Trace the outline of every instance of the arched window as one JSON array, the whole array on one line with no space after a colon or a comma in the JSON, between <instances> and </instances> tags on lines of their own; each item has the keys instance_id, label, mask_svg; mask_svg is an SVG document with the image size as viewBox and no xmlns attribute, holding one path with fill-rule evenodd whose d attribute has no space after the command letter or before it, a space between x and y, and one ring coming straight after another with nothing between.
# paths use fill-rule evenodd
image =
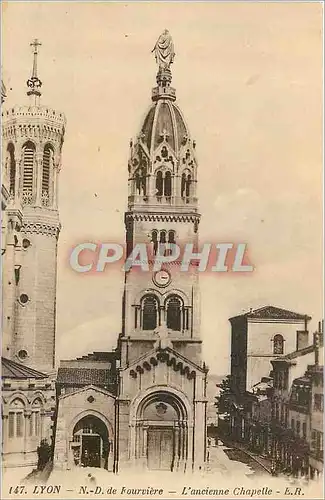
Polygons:
<instances>
[{"instance_id":1,"label":"arched window","mask_svg":"<svg viewBox=\"0 0 325 500\"><path fill-rule=\"evenodd\" d=\"M187 174L183 173L181 179L181 197L184 197L185 196L186 180L186 175Z\"/></svg>"},{"instance_id":2,"label":"arched window","mask_svg":"<svg viewBox=\"0 0 325 500\"><path fill-rule=\"evenodd\" d=\"M23 202L30 205L33 201L34 174L35 152L35 148L34 144L29 141L23 147Z\"/></svg>"},{"instance_id":3,"label":"arched window","mask_svg":"<svg viewBox=\"0 0 325 500\"><path fill-rule=\"evenodd\" d=\"M50 176L51 170L51 164L53 160L53 150L51 146L50 145L46 145L44 149L43 156L42 180L42 204L46 206L47 205L49 204Z\"/></svg>"},{"instance_id":4,"label":"arched window","mask_svg":"<svg viewBox=\"0 0 325 500\"><path fill-rule=\"evenodd\" d=\"M149 295L144 298L142 306L143 307L142 314L142 330L153 330L157 327L158 321L158 302L155 296Z\"/></svg>"},{"instance_id":5,"label":"arched window","mask_svg":"<svg viewBox=\"0 0 325 500\"><path fill-rule=\"evenodd\" d=\"M20 438L24 437L24 416L25 404L21 399L17 398L10 404L8 419L8 438Z\"/></svg>"},{"instance_id":6,"label":"arched window","mask_svg":"<svg viewBox=\"0 0 325 500\"><path fill-rule=\"evenodd\" d=\"M168 299L167 304L167 328L168 328L175 331L181 331L182 327L181 323L182 323L181 319L182 313L182 303L181 299L177 296L173 296Z\"/></svg>"},{"instance_id":7,"label":"arched window","mask_svg":"<svg viewBox=\"0 0 325 500\"><path fill-rule=\"evenodd\" d=\"M161 171L158 171L156 177L156 195L158 196L162 196L163 194L163 175Z\"/></svg>"},{"instance_id":8,"label":"arched window","mask_svg":"<svg viewBox=\"0 0 325 500\"><path fill-rule=\"evenodd\" d=\"M273 353L279 355L284 353L284 339L282 335L280 334L276 334L273 339Z\"/></svg>"},{"instance_id":9,"label":"arched window","mask_svg":"<svg viewBox=\"0 0 325 500\"><path fill-rule=\"evenodd\" d=\"M171 174L168 170L165 175L164 184L164 195L170 197L171 195Z\"/></svg>"},{"instance_id":10,"label":"arched window","mask_svg":"<svg viewBox=\"0 0 325 500\"><path fill-rule=\"evenodd\" d=\"M7 148L8 158L9 178L9 191L11 195L15 195L15 190L16 170L16 165L14 153L14 147L12 143L10 143Z\"/></svg>"},{"instance_id":11,"label":"arched window","mask_svg":"<svg viewBox=\"0 0 325 500\"><path fill-rule=\"evenodd\" d=\"M191 189L191 185L192 179L191 181L191 176L190 173L187 177L186 182L186 186L185 193L186 197L189 197L190 195Z\"/></svg>"},{"instance_id":12,"label":"arched window","mask_svg":"<svg viewBox=\"0 0 325 500\"><path fill-rule=\"evenodd\" d=\"M146 195L146 172L144 168L140 168L136 171L135 176L135 183L136 193L140 195L142 195L140 194Z\"/></svg>"},{"instance_id":13,"label":"arched window","mask_svg":"<svg viewBox=\"0 0 325 500\"><path fill-rule=\"evenodd\" d=\"M136 193L139 194L140 194L141 190L141 179L139 171L138 170L135 174L135 183Z\"/></svg>"},{"instance_id":14,"label":"arched window","mask_svg":"<svg viewBox=\"0 0 325 500\"><path fill-rule=\"evenodd\" d=\"M168 243L175 244L175 231L171 230L168 233Z\"/></svg>"},{"instance_id":15,"label":"arched window","mask_svg":"<svg viewBox=\"0 0 325 500\"><path fill-rule=\"evenodd\" d=\"M156 230L154 230L152 231L151 240L153 244L153 251L154 255L156 255L158 247L158 231Z\"/></svg>"},{"instance_id":16,"label":"arched window","mask_svg":"<svg viewBox=\"0 0 325 500\"><path fill-rule=\"evenodd\" d=\"M41 400L38 398L33 402L32 406L32 410L30 418L29 427L29 435L32 436L41 436L41 410L42 404Z\"/></svg>"},{"instance_id":17,"label":"arched window","mask_svg":"<svg viewBox=\"0 0 325 500\"><path fill-rule=\"evenodd\" d=\"M143 167L141 170L141 180L142 192L145 197L146 194L146 171Z\"/></svg>"},{"instance_id":18,"label":"arched window","mask_svg":"<svg viewBox=\"0 0 325 500\"><path fill-rule=\"evenodd\" d=\"M164 230L160 231L160 242L161 244L165 244L166 242L166 232L167 231Z\"/></svg>"}]
</instances>

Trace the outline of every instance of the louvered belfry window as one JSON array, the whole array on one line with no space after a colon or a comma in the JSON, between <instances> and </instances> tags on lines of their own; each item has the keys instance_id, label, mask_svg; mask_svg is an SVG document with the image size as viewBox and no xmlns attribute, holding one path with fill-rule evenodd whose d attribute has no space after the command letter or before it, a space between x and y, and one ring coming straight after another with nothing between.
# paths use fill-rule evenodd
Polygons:
<instances>
[{"instance_id":1,"label":"louvered belfry window","mask_svg":"<svg viewBox=\"0 0 325 500\"><path fill-rule=\"evenodd\" d=\"M23 190L32 192L33 190L34 180L33 175L34 177L34 169L35 149L34 145L30 142L25 144L23 151Z\"/></svg>"},{"instance_id":2,"label":"louvered belfry window","mask_svg":"<svg viewBox=\"0 0 325 500\"><path fill-rule=\"evenodd\" d=\"M16 164L14 154L14 148L13 144L10 143L7 149L9 157L9 190L10 194L14 195L15 193L15 189L16 169Z\"/></svg>"},{"instance_id":3,"label":"louvered belfry window","mask_svg":"<svg viewBox=\"0 0 325 500\"><path fill-rule=\"evenodd\" d=\"M43 159L42 183L42 193L44 193L49 194L50 178L50 164L52 152L50 146L45 146L44 150Z\"/></svg>"}]
</instances>

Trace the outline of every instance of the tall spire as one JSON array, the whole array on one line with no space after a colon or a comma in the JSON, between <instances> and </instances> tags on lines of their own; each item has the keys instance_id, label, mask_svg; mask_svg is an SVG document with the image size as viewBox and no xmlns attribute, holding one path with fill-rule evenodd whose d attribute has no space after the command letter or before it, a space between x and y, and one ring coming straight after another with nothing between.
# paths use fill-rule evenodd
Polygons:
<instances>
[{"instance_id":1,"label":"tall spire","mask_svg":"<svg viewBox=\"0 0 325 500\"><path fill-rule=\"evenodd\" d=\"M158 39L152 51L155 53L155 58L159 68L157 74L156 79L158 87L154 88L152 92L152 100L156 101L161 98L175 100L176 96L175 90L170 85L172 78L170 67L174 60L175 54L173 41L169 31L165 29Z\"/></svg>"},{"instance_id":2,"label":"tall spire","mask_svg":"<svg viewBox=\"0 0 325 500\"><path fill-rule=\"evenodd\" d=\"M31 96L32 102L36 106L39 102L39 97L42 95L40 90L42 83L37 74L37 63L38 51L38 47L42 45L38 39L34 39L30 44L31 47L33 47L33 63L32 74L31 78L27 80L27 88L28 86L27 95Z\"/></svg>"}]
</instances>

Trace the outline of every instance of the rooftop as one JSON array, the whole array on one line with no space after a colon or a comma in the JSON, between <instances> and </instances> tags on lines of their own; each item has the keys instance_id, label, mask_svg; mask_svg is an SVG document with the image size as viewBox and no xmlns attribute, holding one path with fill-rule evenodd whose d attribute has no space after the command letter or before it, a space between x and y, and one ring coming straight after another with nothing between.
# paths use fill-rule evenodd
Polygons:
<instances>
[{"instance_id":1,"label":"rooftop","mask_svg":"<svg viewBox=\"0 0 325 500\"><path fill-rule=\"evenodd\" d=\"M263 319L298 320L309 320L312 318L306 314L302 314L281 308L274 306L269 305L256 309L252 309L249 311L240 315L235 316L228 319L231 321L238 318L242 317L246 317L250 319Z\"/></svg>"},{"instance_id":2,"label":"rooftop","mask_svg":"<svg viewBox=\"0 0 325 500\"><path fill-rule=\"evenodd\" d=\"M2 357L1 362L2 367L1 374L2 379L6 378L23 379L28 379L32 378L37 379L42 379L47 378L47 375L19 363L13 361L6 358Z\"/></svg>"}]
</instances>

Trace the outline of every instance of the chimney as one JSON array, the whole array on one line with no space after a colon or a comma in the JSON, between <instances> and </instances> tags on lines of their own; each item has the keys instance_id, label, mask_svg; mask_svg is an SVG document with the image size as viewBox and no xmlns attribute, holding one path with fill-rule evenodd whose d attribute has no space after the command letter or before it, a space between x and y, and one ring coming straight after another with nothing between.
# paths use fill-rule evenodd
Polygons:
<instances>
[{"instance_id":1,"label":"chimney","mask_svg":"<svg viewBox=\"0 0 325 500\"><path fill-rule=\"evenodd\" d=\"M319 365L320 359L320 350L323 346L323 336L324 320L323 320L318 323L318 332L317 330L314 334L315 357L315 365Z\"/></svg>"}]
</instances>

